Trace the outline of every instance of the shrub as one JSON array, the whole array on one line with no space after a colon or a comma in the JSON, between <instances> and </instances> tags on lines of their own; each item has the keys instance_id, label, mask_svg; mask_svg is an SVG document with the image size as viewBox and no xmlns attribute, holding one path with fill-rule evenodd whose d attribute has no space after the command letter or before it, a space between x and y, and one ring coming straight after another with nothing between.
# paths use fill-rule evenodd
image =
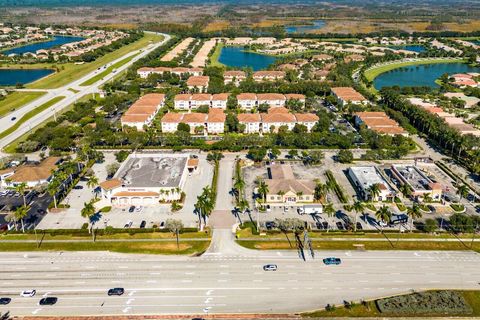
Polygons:
<instances>
[{"instance_id":1,"label":"shrub","mask_svg":"<svg viewBox=\"0 0 480 320\"><path fill-rule=\"evenodd\" d=\"M107 213L111 211L112 207L110 206L105 206L107 207L102 207L104 208L100 209L100 212L105 213Z\"/></svg>"},{"instance_id":2,"label":"shrub","mask_svg":"<svg viewBox=\"0 0 480 320\"><path fill-rule=\"evenodd\" d=\"M84 223L81 228L83 230L87 230L88 228L88 223Z\"/></svg>"}]
</instances>

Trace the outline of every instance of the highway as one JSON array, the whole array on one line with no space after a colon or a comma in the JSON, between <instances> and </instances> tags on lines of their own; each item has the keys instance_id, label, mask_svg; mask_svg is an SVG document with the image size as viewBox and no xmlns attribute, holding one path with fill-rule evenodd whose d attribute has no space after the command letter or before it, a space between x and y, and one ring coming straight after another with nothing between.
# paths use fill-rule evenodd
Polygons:
<instances>
[{"instance_id":1,"label":"highway","mask_svg":"<svg viewBox=\"0 0 480 320\"><path fill-rule=\"evenodd\" d=\"M3 312L10 311L11 315L108 315L165 314L249 313L256 312L277 313L289 313L322 308L328 303L340 303L344 300L357 300L432 288L447 288L478 289L480 256L471 252L409 252L405 251L389 252L362 252L352 251L318 252L315 260L309 259L305 262L299 259L294 252L278 251L252 251L244 249L237 255L225 255L221 253L209 253L201 257L175 257L143 255L131 255L102 252L52 253L0 253L0 295L11 297L12 301L9 305L0 307ZM324 266L320 258L327 256L339 256L343 263L338 266ZM38 306L38 300L44 296L54 296L60 298L55 306ZM118 297L107 297L107 290L113 287L125 287L125 295ZM278 264L278 272L264 272L261 267L268 262ZM19 297L20 292L26 289L37 289L37 296L30 298Z\"/></svg>"},{"instance_id":2,"label":"highway","mask_svg":"<svg viewBox=\"0 0 480 320\"><path fill-rule=\"evenodd\" d=\"M129 68L136 61L144 57L157 48L169 41L171 37L166 34L160 34L164 37L162 41L149 45L142 49L130 52L115 60L113 60L107 65L112 65L131 56L135 56L133 59L118 68L116 72L112 72L93 84L88 86L82 86L80 85L89 79L104 71L104 69L99 70L95 70L84 76L64 86L57 89L40 90L48 93L21 108L20 108L0 119L0 128L6 129L10 127L24 115L28 112L47 102L53 98L59 96L65 96L65 98L32 118L24 123L14 132L0 140L0 150L24 134L30 131L36 126L50 118L55 114L78 100L86 95L98 92L101 86L115 77L119 73ZM70 88L79 92L71 92ZM16 121L10 120L16 116Z\"/></svg>"}]
</instances>

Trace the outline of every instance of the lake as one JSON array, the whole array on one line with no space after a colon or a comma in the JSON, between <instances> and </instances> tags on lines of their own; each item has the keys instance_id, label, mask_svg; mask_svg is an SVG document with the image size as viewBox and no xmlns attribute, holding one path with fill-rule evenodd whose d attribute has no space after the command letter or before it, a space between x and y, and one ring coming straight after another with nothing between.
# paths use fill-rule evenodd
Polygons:
<instances>
[{"instance_id":1,"label":"lake","mask_svg":"<svg viewBox=\"0 0 480 320\"><path fill-rule=\"evenodd\" d=\"M313 20L312 23L314 24L310 25L289 25L285 26L285 31L288 33L306 33L310 31L317 30L323 28L326 24L326 22L322 20Z\"/></svg>"},{"instance_id":2,"label":"lake","mask_svg":"<svg viewBox=\"0 0 480 320\"><path fill-rule=\"evenodd\" d=\"M480 45L480 40L473 40L471 41L470 42L477 45Z\"/></svg>"},{"instance_id":3,"label":"lake","mask_svg":"<svg viewBox=\"0 0 480 320\"><path fill-rule=\"evenodd\" d=\"M30 53L34 53L38 50L45 49L49 49L60 46L65 44L80 41L85 39L81 37L61 36L54 36L52 39L47 41L29 44L19 47L6 50L2 52L4 55L15 54L19 55L30 52Z\"/></svg>"},{"instance_id":4,"label":"lake","mask_svg":"<svg viewBox=\"0 0 480 320\"><path fill-rule=\"evenodd\" d=\"M0 69L0 86L13 86L19 83L26 84L35 81L55 72L51 69Z\"/></svg>"},{"instance_id":5,"label":"lake","mask_svg":"<svg viewBox=\"0 0 480 320\"><path fill-rule=\"evenodd\" d=\"M418 53L423 52L425 51L425 47L421 45L399 45L397 46L389 46L389 48L397 50L406 50L416 52Z\"/></svg>"},{"instance_id":6,"label":"lake","mask_svg":"<svg viewBox=\"0 0 480 320\"><path fill-rule=\"evenodd\" d=\"M480 72L480 67L472 67L464 63L440 63L438 64L433 64L417 65L402 67L383 73L376 77L373 82L376 89L379 90L384 87L397 86L403 87L410 86L428 86L434 88L439 87L435 82L443 73L453 74L457 73Z\"/></svg>"},{"instance_id":7,"label":"lake","mask_svg":"<svg viewBox=\"0 0 480 320\"><path fill-rule=\"evenodd\" d=\"M226 46L222 48L218 61L226 66L239 68L246 67L251 67L255 71L266 69L270 65L276 61L276 58L272 56L260 54L249 52L244 51L244 47L232 46Z\"/></svg>"}]
</instances>

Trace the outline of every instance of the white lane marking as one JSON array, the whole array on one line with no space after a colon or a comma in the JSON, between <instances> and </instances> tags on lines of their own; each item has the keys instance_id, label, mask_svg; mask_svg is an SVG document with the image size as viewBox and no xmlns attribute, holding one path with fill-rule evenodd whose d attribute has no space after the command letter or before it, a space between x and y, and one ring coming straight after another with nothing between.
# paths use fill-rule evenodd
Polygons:
<instances>
[{"instance_id":1,"label":"white lane marking","mask_svg":"<svg viewBox=\"0 0 480 320\"><path fill-rule=\"evenodd\" d=\"M158 272L151 272L150 275L159 275L162 273Z\"/></svg>"},{"instance_id":2,"label":"white lane marking","mask_svg":"<svg viewBox=\"0 0 480 320\"><path fill-rule=\"evenodd\" d=\"M406 281L400 280L395 280L392 282L397 283L403 283Z\"/></svg>"},{"instance_id":3,"label":"white lane marking","mask_svg":"<svg viewBox=\"0 0 480 320\"><path fill-rule=\"evenodd\" d=\"M51 292L46 292L43 296L43 297L47 297L50 293L51 295Z\"/></svg>"},{"instance_id":4,"label":"white lane marking","mask_svg":"<svg viewBox=\"0 0 480 320\"><path fill-rule=\"evenodd\" d=\"M220 268L228 268L228 265L220 265Z\"/></svg>"},{"instance_id":5,"label":"white lane marking","mask_svg":"<svg viewBox=\"0 0 480 320\"><path fill-rule=\"evenodd\" d=\"M93 266L86 266L86 269L95 269L95 267Z\"/></svg>"},{"instance_id":6,"label":"white lane marking","mask_svg":"<svg viewBox=\"0 0 480 320\"><path fill-rule=\"evenodd\" d=\"M19 277L22 275L18 274L12 274L11 277Z\"/></svg>"},{"instance_id":7,"label":"white lane marking","mask_svg":"<svg viewBox=\"0 0 480 320\"><path fill-rule=\"evenodd\" d=\"M359 280L360 283L367 283L370 281L366 280Z\"/></svg>"},{"instance_id":8,"label":"white lane marking","mask_svg":"<svg viewBox=\"0 0 480 320\"><path fill-rule=\"evenodd\" d=\"M255 279L255 280L252 281L254 282L261 282L263 281L259 279Z\"/></svg>"},{"instance_id":9,"label":"white lane marking","mask_svg":"<svg viewBox=\"0 0 480 320\"><path fill-rule=\"evenodd\" d=\"M291 275L295 275L298 273L294 272L290 272L287 274Z\"/></svg>"},{"instance_id":10,"label":"white lane marking","mask_svg":"<svg viewBox=\"0 0 480 320\"><path fill-rule=\"evenodd\" d=\"M131 307L127 307L123 309L122 312L125 313L129 312L131 309Z\"/></svg>"},{"instance_id":11,"label":"white lane marking","mask_svg":"<svg viewBox=\"0 0 480 320\"><path fill-rule=\"evenodd\" d=\"M206 293L207 297L208 296L212 294L214 290L208 290Z\"/></svg>"},{"instance_id":12,"label":"white lane marking","mask_svg":"<svg viewBox=\"0 0 480 320\"><path fill-rule=\"evenodd\" d=\"M128 305L132 303L132 302L136 300L133 298L130 299L128 299L126 303Z\"/></svg>"},{"instance_id":13,"label":"white lane marking","mask_svg":"<svg viewBox=\"0 0 480 320\"><path fill-rule=\"evenodd\" d=\"M87 277L91 275L90 273L81 273L82 278L83 277Z\"/></svg>"},{"instance_id":14,"label":"white lane marking","mask_svg":"<svg viewBox=\"0 0 480 320\"><path fill-rule=\"evenodd\" d=\"M185 275L193 275L196 273L194 272L186 272Z\"/></svg>"},{"instance_id":15,"label":"white lane marking","mask_svg":"<svg viewBox=\"0 0 480 320\"><path fill-rule=\"evenodd\" d=\"M126 273L121 272L117 272L116 275L119 276L124 276Z\"/></svg>"},{"instance_id":16,"label":"white lane marking","mask_svg":"<svg viewBox=\"0 0 480 320\"><path fill-rule=\"evenodd\" d=\"M118 266L119 269L127 269L130 267L126 266Z\"/></svg>"},{"instance_id":17,"label":"white lane marking","mask_svg":"<svg viewBox=\"0 0 480 320\"><path fill-rule=\"evenodd\" d=\"M121 283L121 281L116 280L112 280L111 283Z\"/></svg>"},{"instance_id":18,"label":"white lane marking","mask_svg":"<svg viewBox=\"0 0 480 320\"><path fill-rule=\"evenodd\" d=\"M32 314L34 314L34 315L38 313L38 312L42 310L42 308L39 308L35 309L33 312L32 310Z\"/></svg>"},{"instance_id":19,"label":"white lane marking","mask_svg":"<svg viewBox=\"0 0 480 320\"><path fill-rule=\"evenodd\" d=\"M220 272L220 275L229 275L229 272Z\"/></svg>"},{"instance_id":20,"label":"white lane marking","mask_svg":"<svg viewBox=\"0 0 480 320\"><path fill-rule=\"evenodd\" d=\"M185 283L189 283L193 281L191 280L183 280L180 282Z\"/></svg>"},{"instance_id":21,"label":"white lane marking","mask_svg":"<svg viewBox=\"0 0 480 320\"><path fill-rule=\"evenodd\" d=\"M217 282L227 282L227 280L225 279L221 279L217 280Z\"/></svg>"},{"instance_id":22,"label":"white lane marking","mask_svg":"<svg viewBox=\"0 0 480 320\"><path fill-rule=\"evenodd\" d=\"M440 283L440 281L436 280L431 280L428 282L433 283Z\"/></svg>"},{"instance_id":23,"label":"white lane marking","mask_svg":"<svg viewBox=\"0 0 480 320\"><path fill-rule=\"evenodd\" d=\"M203 309L203 312L206 313L211 309L211 307L207 307Z\"/></svg>"},{"instance_id":24,"label":"white lane marking","mask_svg":"<svg viewBox=\"0 0 480 320\"><path fill-rule=\"evenodd\" d=\"M210 297L206 299L204 303L207 304L211 303L210 302L213 298Z\"/></svg>"},{"instance_id":25,"label":"white lane marking","mask_svg":"<svg viewBox=\"0 0 480 320\"><path fill-rule=\"evenodd\" d=\"M136 292L136 290L131 291L128 295L130 296L133 296Z\"/></svg>"},{"instance_id":26,"label":"white lane marking","mask_svg":"<svg viewBox=\"0 0 480 320\"><path fill-rule=\"evenodd\" d=\"M162 268L162 265L156 265L151 268L153 268L157 269Z\"/></svg>"},{"instance_id":27,"label":"white lane marking","mask_svg":"<svg viewBox=\"0 0 480 320\"><path fill-rule=\"evenodd\" d=\"M155 280L148 280L147 283L157 283L157 281Z\"/></svg>"},{"instance_id":28,"label":"white lane marking","mask_svg":"<svg viewBox=\"0 0 480 320\"><path fill-rule=\"evenodd\" d=\"M58 270L61 268L57 266L55 266L50 269L54 270Z\"/></svg>"},{"instance_id":29,"label":"white lane marking","mask_svg":"<svg viewBox=\"0 0 480 320\"><path fill-rule=\"evenodd\" d=\"M76 284L85 284L85 281L78 281L76 282L74 283Z\"/></svg>"},{"instance_id":30,"label":"white lane marking","mask_svg":"<svg viewBox=\"0 0 480 320\"><path fill-rule=\"evenodd\" d=\"M276 252L276 253L278 256L282 256L284 255L280 252Z\"/></svg>"}]
</instances>

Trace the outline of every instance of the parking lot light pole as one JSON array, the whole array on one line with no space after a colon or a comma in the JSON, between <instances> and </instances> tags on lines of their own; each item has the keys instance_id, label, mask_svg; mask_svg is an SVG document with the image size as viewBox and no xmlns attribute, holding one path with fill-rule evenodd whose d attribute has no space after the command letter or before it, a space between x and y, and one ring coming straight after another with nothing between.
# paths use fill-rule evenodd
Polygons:
<instances>
[{"instance_id":1,"label":"parking lot light pole","mask_svg":"<svg viewBox=\"0 0 480 320\"><path fill-rule=\"evenodd\" d=\"M257 213L257 230L260 234L259 223L259 212L258 208L256 209Z\"/></svg>"}]
</instances>

